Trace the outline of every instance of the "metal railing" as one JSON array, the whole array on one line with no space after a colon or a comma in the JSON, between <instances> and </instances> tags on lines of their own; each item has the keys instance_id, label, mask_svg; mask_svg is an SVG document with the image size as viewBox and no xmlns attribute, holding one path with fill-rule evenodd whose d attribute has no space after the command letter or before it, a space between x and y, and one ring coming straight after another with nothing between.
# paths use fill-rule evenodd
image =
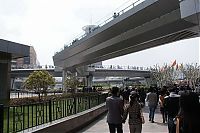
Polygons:
<instances>
[{"instance_id":1,"label":"metal railing","mask_svg":"<svg viewBox=\"0 0 200 133\"><path fill-rule=\"evenodd\" d=\"M128 66L113 65L90 65L87 67L91 68L90 67L97 69L100 69L105 70L103 69L110 70L131 70L146 71L150 71L150 68L146 67L140 67L128 65Z\"/></svg>"},{"instance_id":2,"label":"metal railing","mask_svg":"<svg viewBox=\"0 0 200 133\"><path fill-rule=\"evenodd\" d=\"M11 65L11 69L55 69L55 66L51 65L29 65L23 64L25 65Z\"/></svg>"},{"instance_id":3,"label":"metal railing","mask_svg":"<svg viewBox=\"0 0 200 133\"><path fill-rule=\"evenodd\" d=\"M17 89L18 90L12 89L14 90L10 92L10 96L11 100L13 98L25 98L32 97L36 97L39 95L37 93L33 91L31 92L32 91ZM47 96L60 95L63 93L61 92L63 91L59 90L60 91L56 90L53 92L54 91L50 92L47 92Z\"/></svg>"},{"instance_id":4,"label":"metal railing","mask_svg":"<svg viewBox=\"0 0 200 133\"><path fill-rule=\"evenodd\" d=\"M107 94L98 94L100 95L95 95L78 97L74 97L53 101L55 100L50 100L46 102L44 102L33 104L17 106L6 106L0 105L0 133L14 133L18 132L34 127L50 122L78 113L96 106L102 103L104 103L107 96Z\"/></svg>"},{"instance_id":5,"label":"metal railing","mask_svg":"<svg viewBox=\"0 0 200 133\"><path fill-rule=\"evenodd\" d=\"M129 10L135 7L146 0L137 0L134 2L122 9L117 9L120 11L114 11L112 15L109 15L110 17L104 20L101 20L95 23L96 27L91 30L91 34L94 31L100 28L105 25L119 16L123 14ZM74 44L78 41L90 34L90 33L82 33L80 34L76 37L69 43L64 45L64 48L63 47L60 51L56 52L55 52L54 56L55 55L62 51L66 48L67 48Z\"/></svg>"},{"instance_id":6,"label":"metal railing","mask_svg":"<svg viewBox=\"0 0 200 133\"><path fill-rule=\"evenodd\" d=\"M117 70L115 69L126 70L143 70L148 71L151 69L148 67L132 66L130 65L125 66L117 65L88 65L89 68L102 69L113 69ZM14 66L12 67L13 71L15 69L48 69L46 70L51 69L55 69L56 67L51 65L35 66L31 66L31 64L28 68L25 64L24 66Z\"/></svg>"}]
</instances>

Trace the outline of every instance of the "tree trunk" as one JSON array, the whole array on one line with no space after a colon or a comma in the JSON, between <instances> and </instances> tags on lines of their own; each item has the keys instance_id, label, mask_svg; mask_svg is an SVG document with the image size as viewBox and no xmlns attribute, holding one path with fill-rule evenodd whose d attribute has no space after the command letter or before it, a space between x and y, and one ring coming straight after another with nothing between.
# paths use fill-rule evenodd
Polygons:
<instances>
[{"instance_id":1,"label":"tree trunk","mask_svg":"<svg viewBox=\"0 0 200 133\"><path fill-rule=\"evenodd\" d=\"M38 92L39 101L41 101L41 99L40 92Z\"/></svg>"}]
</instances>

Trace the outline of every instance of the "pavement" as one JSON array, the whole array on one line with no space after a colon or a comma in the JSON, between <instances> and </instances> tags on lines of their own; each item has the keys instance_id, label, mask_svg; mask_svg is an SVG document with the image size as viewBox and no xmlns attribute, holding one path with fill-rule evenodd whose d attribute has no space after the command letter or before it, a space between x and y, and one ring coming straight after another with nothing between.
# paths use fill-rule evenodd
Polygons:
<instances>
[{"instance_id":1,"label":"pavement","mask_svg":"<svg viewBox=\"0 0 200 133\"><path fill-rule=\"evenodd\" d=\"M168 133L167 125L166 123L162 123L162 117L159 111L159 106L156 110L154 121L156 121L153 123L149 122L148 119L148 107L144 107L146 108L143 108L143 112L145 119L145 124L142 125L142 133ZM107 126L106 119L106 115L103 116L96 120L92 123L83 129L78 132L79 133L109 133L108 124ZM128 119L127 121L126 119L126 123L123 125L123 129L124 133L129 133Z\"/></svg>"}]
</instances>

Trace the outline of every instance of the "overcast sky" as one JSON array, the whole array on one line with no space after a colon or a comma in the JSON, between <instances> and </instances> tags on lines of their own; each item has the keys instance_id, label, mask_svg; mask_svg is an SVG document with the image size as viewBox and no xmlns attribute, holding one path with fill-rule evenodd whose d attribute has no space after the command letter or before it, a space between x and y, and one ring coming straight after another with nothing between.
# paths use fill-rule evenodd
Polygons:
<instances>
[{"instance_id":1,"label":"overcast sky","mask_svg":"<svg viewBox=\"0 0 200 133\"><path fill-rule=\"evenodd\" d=\"M60 51L64 46L64 44L68 44L70 42L78 35L82 33L82 29L85 25L96 24L96 22L100 20L104 20L109 17L115 12L123 8L128 5L135 0L0 0L0 38L3 39L20 43L28 45L34 46L40 63L42 65L48 64L52 65L53 63L52 57L56 51ZM156 64L172 63L176 59L178 63L192 63L199 62L199 38L195 38L197 39L192 39L178 42L159 47L154 48L120 57L103 62L103 64L135 65L138 66L150 66Z\"/></svg>"}]
</instances>

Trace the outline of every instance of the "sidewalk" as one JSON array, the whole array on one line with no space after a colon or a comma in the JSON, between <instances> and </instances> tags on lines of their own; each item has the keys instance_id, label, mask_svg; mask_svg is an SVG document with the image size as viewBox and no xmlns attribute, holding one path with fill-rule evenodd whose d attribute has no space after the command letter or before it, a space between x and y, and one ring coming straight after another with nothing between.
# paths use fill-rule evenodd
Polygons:
<instances>
[{"instance_id":1,"label":"sidewalk","mask_svg":"<svg viewBox=\"0 0 200 133\"><path fill-rule=\"evenodd\" d=\"M159 111L159 107L157 110L156 108L155 120L154 118L155 123L152 123L148 121L148 109L146 106L143 110L143 111L145 118L145 124L143 124L142 131L142 133L168 133L167 126L167 124L163 124L162 121L162 117ZM109 133L108 124L107 126L106 119L106 115L103 116L91 124L87 127L78 132L79 133ZM129 133L128 120L125 121L127 122L123 125L123 129L124 133Z\"/></svg>"}]
</instances>

